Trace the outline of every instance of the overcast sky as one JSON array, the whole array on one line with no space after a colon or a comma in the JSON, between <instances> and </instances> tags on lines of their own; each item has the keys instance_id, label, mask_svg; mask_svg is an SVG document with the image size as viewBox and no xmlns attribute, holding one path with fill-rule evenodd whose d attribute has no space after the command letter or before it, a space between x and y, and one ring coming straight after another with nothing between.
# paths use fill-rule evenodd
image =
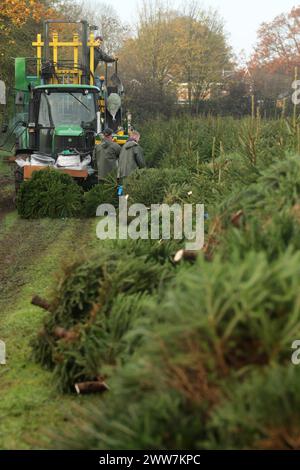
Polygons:
<instances>
[{"instance_id":1,"label":"overcast sky","mask_svg":"<svg viewBox=\"0 0 300 470\"><path fill-rule=\"evenodd\" d=\"M248 55L251 52L256 40L256 32L262 22L271 20L277 15L283 12L288 12L294 6L298 5L297 0L216 0L204 0L199 2L199 6L210 7L218 10L225 23L225 28L229 35L229 39L236 53L238 54L243 48ZM137 16L136 10L143 2L139 0L111 0L106 2L114 7L118 12L120 17L127 22L135 23ZM173 0L173 5L182 5L182 1ZM98 0L93 0L96 4Z\"/></svg>"}]
</instances>

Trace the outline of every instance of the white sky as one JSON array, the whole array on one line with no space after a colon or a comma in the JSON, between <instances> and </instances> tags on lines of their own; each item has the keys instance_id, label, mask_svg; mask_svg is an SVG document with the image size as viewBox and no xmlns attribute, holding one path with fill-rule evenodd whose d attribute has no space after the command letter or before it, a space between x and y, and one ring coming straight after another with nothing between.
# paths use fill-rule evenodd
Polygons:
<instances>
[{"instance_id":1,"label":"white sky","mask_svg":"<svg viewBox=\"0 0 300 470\"><path fill-rule=\"evenodd\" d=\"M218 10L225 23L225 28L229 36L229 40L235 52L239 53L243 48L248 56L250 54L256 41L256 32L262 22L271 20L277 15L281 13L290 11L292 7L298 5L297 0L204 0L199 2L199 6L210 7ZM136 8L142 4L142 0L111 0L106 2L117 10L120 17L127 22L134 24L137 18ZM173 0L174 6L182 4L183 1ZM97 5L97 0L93 0L93 4Z\"/></svg>"}]
</instances>

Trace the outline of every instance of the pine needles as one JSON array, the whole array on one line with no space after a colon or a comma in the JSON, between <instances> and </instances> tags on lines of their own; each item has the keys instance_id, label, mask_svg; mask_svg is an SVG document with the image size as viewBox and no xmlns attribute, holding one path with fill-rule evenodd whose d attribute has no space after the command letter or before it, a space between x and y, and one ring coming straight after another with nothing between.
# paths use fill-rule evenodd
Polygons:
<instances>
[{"instance_id":1,"label":"pine needles","mask_svg":"<svg viewBox=\"0 0 300 470\"><path fill-rule=\"evenodd\" d=\"M105 377L110 388L97 405L76 408L73 430L66 435L54 437L54 448L84 449L195 449L248 448L293 449L299 447L299 381L297 369L291 365L291 343L300 337L300 297L299 290L300 268L300 156L284 153L290 145L281 123L252 122L257 126L252 147L231 135L227 143L223 133L229 132L224 122L215 120L197 133L198 147L190 137L178 150L176 134L165 142L169 153L164 153L160 140L164 134L153 124L156 139L151 159L159 168L138 172L129 177L124 185L132 201L147 204L164 202L204 202L208 208L206 245L194 264L183 262L175 267L172 260L178 246L177 241L141 241L113 242L95 259L78 262L66 269L41 333L35 342L34 353L37 360L53 370L59 389L72 392L74 381ZM171 162L179 162L177 170L166 168ZM196 128L193 120L190 131L185 127L189 137ZM214 142L214 160L209 162ZM224 142L222 153L216 142ZM190 162L197 160L197 165L191 169ZM205 134L214 131L216 139ZM280 136L273 134L277 128Z\"/></svg>"},{"instance_id":2,"label":"pine needles","mask_svg":"<svg viewBox=\"0 0 300 470\"><path fill-rule=\"evenodd\" d=\"M17 208L21 217L29 219L48 217L52 218L71 217L75 217L80 215L82 207L82 202L83 192L70 176L51 169L47 169L33 173L32 179L24 182L21 186L17 199Z\"/></svg>"},{"instance_id":3,"label":"pine needles","mask_svg":"<svg viewBox=\"0 0 300 470\"><path fill-rule=\"evenodd\" d=\"M102 253L101 259L80 261L68 266L54 295L49 314L45 321L44 327L34 342L33 347L34 358L44 366L53 369L60 391L74 391L75 381L94 380L101 374L103 365L112 365L123 358L133 350L136 339L125 341L124 337L132 329L132 324L141 316L146 314L143 308L149 295L157 296L162 287L172 276L174 269L167 258L159 262L149 254L149 243L137 251L131 250L127 254L117 247L112 251Z\"/></svg>"}]
</instances>

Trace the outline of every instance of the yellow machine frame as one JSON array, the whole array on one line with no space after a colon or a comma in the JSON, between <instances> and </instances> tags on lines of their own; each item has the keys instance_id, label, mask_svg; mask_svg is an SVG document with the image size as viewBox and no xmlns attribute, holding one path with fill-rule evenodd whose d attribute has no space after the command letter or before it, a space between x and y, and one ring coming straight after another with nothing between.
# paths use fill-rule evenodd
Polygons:
<instances>
[{"instance_id":1,"label":"yellow machine frame","mask_svg":"<svg viewBox=\"0 0 300 470\"><path fill-rule=\"evenodd\" d=\"M59 41L58 33L53 31L52 38L52 42L48 43L51 48L52 46L52 59L56 75L63 78L66 76L72 77L71 83L76 84L81 84L82 74L82 70L78 69L79 48L83 44L79 41L79 37L78 33L73 33L73 42L68 41L66 42ZM59 48L66 48L64 47L73 48L73 68L68 69L66 68L60 68L58 65L58 52ZM90 71L89 84L94 86L94 49L96 46L94 35L94 33L90 33L88 45L90 49L90 62L89 67ZM42 49L44 45L41 34L37 34L37 40L31 44L36 47L37 69L37 76L40 77L41 73ZM50 79L50 84L57 84L58 80L54 77Z\"/></svg>"}]
</instances>

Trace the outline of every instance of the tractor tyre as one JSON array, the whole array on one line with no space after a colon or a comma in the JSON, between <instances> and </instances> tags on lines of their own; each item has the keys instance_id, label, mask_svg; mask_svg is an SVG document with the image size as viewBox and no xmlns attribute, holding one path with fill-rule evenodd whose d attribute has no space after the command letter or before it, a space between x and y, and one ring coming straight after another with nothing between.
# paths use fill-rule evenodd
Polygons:
<instances>
[{"instance_id":1,"label":"tractor tyre","mask_svg":"<svg viewBox=\"0 0 300 470\"><path fill-rule=\"evenodd\" d=\"M94 173L93 175L89 175L86 179L79 182L80 186L83 188L84 192L86 192L90 190L96 185L98 184L98 179L96 175Z\"/></svg>"}]
</instances>

